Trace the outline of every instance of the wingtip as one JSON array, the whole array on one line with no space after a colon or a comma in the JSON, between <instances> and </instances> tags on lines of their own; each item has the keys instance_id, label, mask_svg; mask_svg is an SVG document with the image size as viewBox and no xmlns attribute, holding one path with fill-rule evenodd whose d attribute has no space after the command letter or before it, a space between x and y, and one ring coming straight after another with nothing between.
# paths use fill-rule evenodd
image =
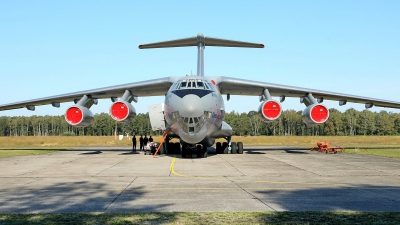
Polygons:
<instances>
[{"instance_id":1,"label":"wingtip","mask_svg":"<svg viewBox=\"0 0 400 225\"><path fill-rule=\"evenodd\" d=\"M264 44L260 44L261 48L264 48Z\"/></svg>"},{"instance_id":2,"label":"wingtip","mask_svg":"<svg viewBox=\"0 0 400 225\"><path fill-rule=\"evenodd\" d=\"M140 49L141 49L143 45L141 44L137 47Z\"/></svg>"}]
</instances>

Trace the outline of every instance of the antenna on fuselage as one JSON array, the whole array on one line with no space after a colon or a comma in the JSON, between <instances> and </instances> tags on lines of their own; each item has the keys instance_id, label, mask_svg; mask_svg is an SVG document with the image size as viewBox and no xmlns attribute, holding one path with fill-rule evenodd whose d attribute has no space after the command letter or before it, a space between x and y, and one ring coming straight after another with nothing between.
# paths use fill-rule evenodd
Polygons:
<instances>
[{"instance_id":1,"label":"antenna on fuselage","mask_svg":"<svg viewBox=\"0 0 400 225\"><path fill-rule=\"evenodd\" d=\"M232 47L237 47L260 48L264 48L263 44L254 43L238 41L222 39L209 37L205 38L203 34L200 33L195 37L174 40L147 44L139 45L139 49L158 48L175 47L198 46L197 72L197 76L204 76L204 52L205 46L209 46Z\"/></svg>"}]
</instances>

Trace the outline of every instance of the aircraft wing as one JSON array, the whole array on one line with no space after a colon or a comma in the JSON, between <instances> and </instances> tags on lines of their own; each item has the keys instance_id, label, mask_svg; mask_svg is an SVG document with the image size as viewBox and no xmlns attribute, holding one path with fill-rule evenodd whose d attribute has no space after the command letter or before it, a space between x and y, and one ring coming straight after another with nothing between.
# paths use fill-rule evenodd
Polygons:
<instances>
[{"instance_id":1,"label":"aircraft wing","mask_svg":"<svg viewBox=\"0 0 400 225\"><path fill-rule=\"evenodd\" d=\"M370 106L375 106L393 108L400 108L400 102L389 101L385 100L371 98L352 95L318 90L277 84L261 82L235 78L227 77L221 77L215 80L219 80L218 85L222 94L241 95L262 96L264 89L268 89L271 96L280 96L284 95L286 97L305 97L309 92L316 98L321 98L325 100L329 100L344 101L344 103L349 102L367 104Z\"/></svg>"},{"instance_id":2,"label":"aircraft wing","mask_svg":"<svg viewBox=\"0 0 400 225\"><path fill-rule=\"evenodd\" d=\"M30 106L35 106L46 105L56 103L70 102L72 103L77 100L81 98L85 95L89 96L94 99L119 98L123 95L126 90L129 90L133 95L137 97L148 96L160 96L165 95L176 78L170 77L162 78L138 82L130 83L126 84L95 89L64 94L42 98L25 101L2 105L0 105L0 111L27 107Z\"/></svg>"}]
</instances>

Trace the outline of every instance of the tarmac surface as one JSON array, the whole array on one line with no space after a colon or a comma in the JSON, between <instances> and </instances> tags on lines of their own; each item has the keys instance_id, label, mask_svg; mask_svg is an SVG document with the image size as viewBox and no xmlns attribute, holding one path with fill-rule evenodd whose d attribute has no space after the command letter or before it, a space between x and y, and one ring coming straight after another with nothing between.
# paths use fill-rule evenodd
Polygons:
<instances>
[{"instance_id":1,"label":"tarmac surface","mask_svg":"<svg viewBox=\"0 0 400 225\"><path fill-rule=\"evenodd\" d=\"M0 213L50 213L73 212L169 212L178 211L182 212L193 211L400 211L400 160L378 157L360 155L319 153L292 147L260 147L253 147L242 155L227 154L223 155L210 154L208 158L182 158L178 155L163 155L154 157L140 153L133 153L127 148L83 148L70 151L61 151L46 155L13 157L0 159ZM215 151L210 148L209 152Z\"/></svg>"}]
</instances>

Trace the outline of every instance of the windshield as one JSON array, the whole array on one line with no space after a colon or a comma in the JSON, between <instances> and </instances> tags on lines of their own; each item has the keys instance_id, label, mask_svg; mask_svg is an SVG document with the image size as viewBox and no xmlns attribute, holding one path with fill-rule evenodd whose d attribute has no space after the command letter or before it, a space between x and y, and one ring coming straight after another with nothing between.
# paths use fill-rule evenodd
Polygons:
<instances>
[{"instance_id":1,"label":"windshield","mask_svg":"<svg viewBox=\"0 0 400 225\"><path fill-rule=\"evenodd\" d=\"M205 83L208 81L204 81L200 79L190 79L186 80L182 80L179 84L178 82L174 89L178 90L185 89L202 89L209 90L211 89L209 84Z\"/></svg>"}]
</instances>

